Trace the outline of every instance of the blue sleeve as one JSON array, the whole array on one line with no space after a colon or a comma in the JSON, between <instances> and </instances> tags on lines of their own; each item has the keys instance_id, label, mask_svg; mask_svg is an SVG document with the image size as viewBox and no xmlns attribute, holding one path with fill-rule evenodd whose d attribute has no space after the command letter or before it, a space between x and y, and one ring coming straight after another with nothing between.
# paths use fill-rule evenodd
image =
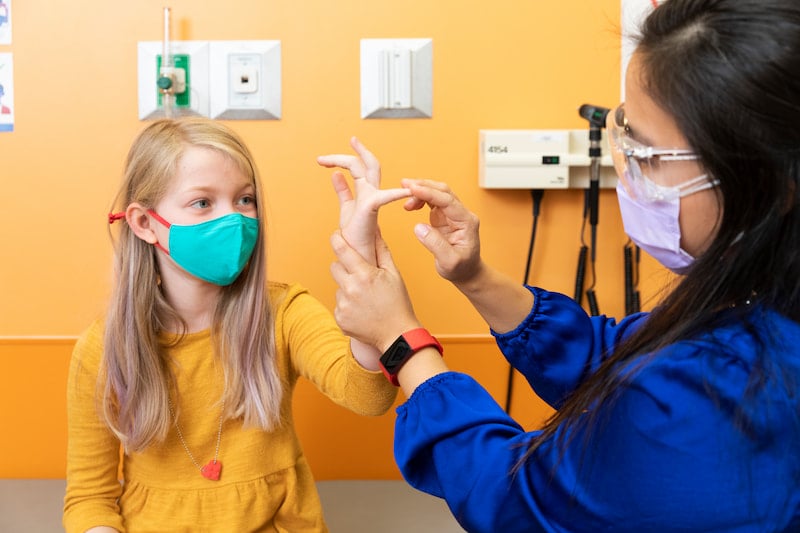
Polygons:
<instances>
[{"instance_id":1,"label":"blue sleeve","mask_svg":"<svg viewBox=\"0 0 800 533\"><path fill-rule=\"evenodd\" d=\"M406 480L417 489L445 499L456 519L470 531L508 531L500 529L492 530L492 516L502 500L519 497L512 486L510 472L525 452L525 444L530 437L516 422L512 420L483 388L468 375L451 372L436 376L419 386L405 404L398 407L395 434L395 459Z\"/></svg>"},{"instance_id":2,"label":"blue sleeve","mask_svg":"<svg viewBox=\"0 0 800 533\"><path fill-rule=\"evenodd\" d=\"M614 319L604 316L591 317L571 298L562 294L529 287L534 296L534 304L531 312L519 326L510 332L500 334L493 332L499 348L511 365L523 375L540 398L556 409L560 407L563 401L587 375L591 374L622 338L643 322L647 314L641 313L627 317L618 324Z\"/></svg>"},{"instance_id":3,"label":"blue sleeve","mask_svg":"<svg viewBox=\"0 0 800 533\"><path fill-rule=\"evenodd\" d=\"M408 483L420 490L444 498L459 523L469 532L540 532L595 531L635 532L708 531L787 531L796 523L800 493L797 484L800 430L787 431L787 421L796 416L797 405L768 398L760 405L771 414L758 420L759 439L754 440L736 427L736 406L748 382L750 369L735 358L720 355L719 349L689 343L674 345L621 389L618 399L599 413L599 425L589 432L579 430L568 437L563 451L555 443L562 434L545 442L515 470L536 432L524 432L473 378L459 373L444 373L424 382L398 410L395 437L395 458Z\"/></svg>"}]
</instances>

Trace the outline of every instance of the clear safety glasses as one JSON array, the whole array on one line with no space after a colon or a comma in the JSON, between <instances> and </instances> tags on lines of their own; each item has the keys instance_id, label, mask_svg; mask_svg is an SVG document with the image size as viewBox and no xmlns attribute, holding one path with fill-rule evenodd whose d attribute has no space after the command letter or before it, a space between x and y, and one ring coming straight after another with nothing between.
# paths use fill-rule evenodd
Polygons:
<instances>
[{"instance_id":1,"label":"clear safety glasses","mask_svg":"<svg viewBox=\"0 0 800 533\"><path fill-rule=\"evenodd\" d=\"M640 200L654 202L668 200L676 194L680 198L714 187L719 184L718 180L702 175L688 180L676 186L666 186L656 183L651 177L663 173L662 162L699 160L699 156L690 150L657 148L643 144L630 137L630 131L624 111L624 104L620 104L612 113L612 122L609 128L614 147L624 158L625 166L622 181L629 195Z\"/></svg>"}]
</instances>

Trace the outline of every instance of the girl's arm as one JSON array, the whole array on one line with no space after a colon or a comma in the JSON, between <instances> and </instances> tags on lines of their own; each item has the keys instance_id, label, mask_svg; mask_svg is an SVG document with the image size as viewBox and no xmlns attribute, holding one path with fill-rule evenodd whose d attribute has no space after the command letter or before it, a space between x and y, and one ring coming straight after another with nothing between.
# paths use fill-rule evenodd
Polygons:
<instances>
[{"instance_id":1,"label":"girl's arm","mask_svg":"<svg viewBox=\"0 0 800 533\"><path fill-rule=\"evenodd\" d=\"M378 232L377 215L380 207L398 199L407 197L411 194L406 188L380 190L381 174L378 159L359 141L354 136L349 143L357 155L335 154L318 157L318 164L329 168L336 167L348 170L353 178L353 191L350 187L344 174L336 170L332 176L332 183L340 202L340 227L344 238L369 264L376 265L375 242ZM371 370L377 370L380 353L374 348L352 337L351 342L353 354L362 366Z\"/></svg>"},{"instance_id":2,"label":"girl's arm","mask_svg":"<svg viewBox=\"0 0 800 533\"><path fill-rule=\"evenodd\" d=\"M120 456L120 443L100 417L97 380L102 350L102 326L96 322L76 343L72 356L67 387L67 408L68 436L66 476L67 482L64 504L63 524L68 533L86 531L98 526L111 528L103 531L122 530L123 524L117 501L123 491L118 476Z\"/></svg>"}]
</instances>

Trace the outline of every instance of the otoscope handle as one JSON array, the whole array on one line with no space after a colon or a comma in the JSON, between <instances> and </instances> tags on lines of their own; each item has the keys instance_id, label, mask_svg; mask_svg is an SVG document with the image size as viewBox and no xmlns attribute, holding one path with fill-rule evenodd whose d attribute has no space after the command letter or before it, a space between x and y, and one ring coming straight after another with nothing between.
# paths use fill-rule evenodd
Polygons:
<instances>
[{"instance_id":1,"label":"otoscope handle","mask_svg":"<svg viewBox=\"0 0 800 533\"><path fill-rule=\"evenodd\" d=\"M598 224L599 198L599 180L592 179L589 183L588 197L589 207L589 221L591 226L595 226Z\"/></svg>"}]
</instances>

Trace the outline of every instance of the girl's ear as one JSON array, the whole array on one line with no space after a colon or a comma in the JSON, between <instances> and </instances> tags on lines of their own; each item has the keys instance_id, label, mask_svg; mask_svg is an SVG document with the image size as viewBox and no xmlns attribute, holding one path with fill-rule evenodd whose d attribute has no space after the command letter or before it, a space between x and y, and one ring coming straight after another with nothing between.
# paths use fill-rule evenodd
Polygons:
<instances>
[{"instance_id":1,"label":"girl's ear","mask_svg":"<svg viewBox=\"0 0 800 533\"><path fill-rule=\"evenodd\" d=\"M129 205L125 212L126 221L128 225L137 237L150 244L155 244L159 241L151 225L152 221L148 214L148 210L138 203L134 202Z\"/></svg>"}]
</instances>

